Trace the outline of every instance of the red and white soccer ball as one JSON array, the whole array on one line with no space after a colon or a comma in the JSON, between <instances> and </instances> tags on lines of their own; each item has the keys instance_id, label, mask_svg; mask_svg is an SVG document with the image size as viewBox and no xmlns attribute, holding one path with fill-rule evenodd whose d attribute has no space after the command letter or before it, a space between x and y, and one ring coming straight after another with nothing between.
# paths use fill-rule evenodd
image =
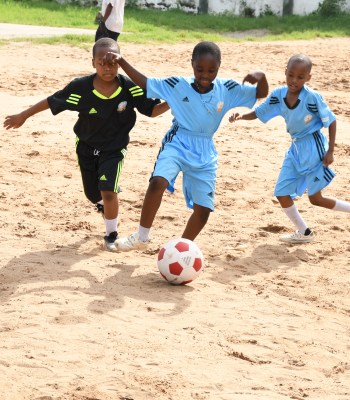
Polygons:
<instances>
[{"instance_id":1,"label":"red and white soccer ball","mask_svg":"<svg viewBox=\"0 0 350 400\"><path fill-rule=\"evenodd\" d=\"M202 252L194 242L187 239L182 238L171 240L164 245L159 252L158 257L158 262L157 262L160 273L169 283L177 285L184 285L191 282L201 274L204 268L204 261Z\"/></svg>"}]
</instances>

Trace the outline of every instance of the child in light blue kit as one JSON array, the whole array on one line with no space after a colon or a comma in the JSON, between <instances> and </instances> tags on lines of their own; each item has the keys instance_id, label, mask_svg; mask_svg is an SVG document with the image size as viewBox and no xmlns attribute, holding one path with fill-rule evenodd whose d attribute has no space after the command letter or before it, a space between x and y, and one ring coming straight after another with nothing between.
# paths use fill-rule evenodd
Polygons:
<instances>
[{"instance_id":1,"label":"child in light blue kit","mask_svg":"<svg viewBox=\"0 0 350 400\"><path fill-rule=\"evenodd\" d=\"M310 58L305 55L300 54L292 56L289 60L285 72L287 84L272 91L269 97L253 111L242 115L235 113L230 117L230 122L241 120L253 120L257 118L265 123L275 116L282 116L285 120L287 127L287 132L291 135L292 143L286 155L276 184L274 193L287 216L296 227L296 232L281 236L283 242L296 243L311 242L314 238L314 234L303 219L294 203L293 198L301 195L307 190L310 202L314 205L338 211L350 212L350 203L341 200L324 197L321 192L333 179L335 174L329 167L333 160L336 131L336 117L324 101L320 94L304 85L311 79L311 72L312 64ZM320 129L324 127L329 129L329 143Z\"/></svg>"},{"instance_id":2,"label":"child in light blue kit","mask_svg":"<svg viewBox=\"0 0 350 400\"><path fill-rule=\"evenodd\" d=\"M109 53L109 58L114 59L133 80L141 87L146 90L147 95L167 100L174 116L172 126L165 135L145 197L143 204L139 227L138 231L116 241L118 250L125 251L144 248L149 242L150 229L162 200L163 193L181 171L183 174L183 190L187 204L193 211L182 234L183 238L194 240L206 224L210 214L214 209L214 203L217 163L218 158L213 139L214 135L227 111L239 106L253 107L257 98L267 97L268 91L268 86L264 72L258 71L252 72L245 77L242 84L230 79L221 79L217 77L221 61L221 53L219 47L213 42L201 42L194 47L192 55L192 65L194 76L187 78L176 76L165 78L148 78L136 70L119 54ZM246 86L244 82L251 83Z\"/></svg>"}]
</instances>

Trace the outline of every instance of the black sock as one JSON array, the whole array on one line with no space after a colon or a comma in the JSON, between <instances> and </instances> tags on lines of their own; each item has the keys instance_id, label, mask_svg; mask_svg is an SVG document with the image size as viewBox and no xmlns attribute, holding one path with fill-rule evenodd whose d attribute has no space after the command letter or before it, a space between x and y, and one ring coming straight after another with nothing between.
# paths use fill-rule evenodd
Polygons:
<instances>
[{"instance_id":1,"label":"black sock","mask_svg":"<svg viewBox=\"0 0 350 400\"><path fill-rule=\"evenodd\" d=\"M311 234L311 230L308 228L307 228L304 233L305 236L307 236Z\"/></svg>"}]
</instances>

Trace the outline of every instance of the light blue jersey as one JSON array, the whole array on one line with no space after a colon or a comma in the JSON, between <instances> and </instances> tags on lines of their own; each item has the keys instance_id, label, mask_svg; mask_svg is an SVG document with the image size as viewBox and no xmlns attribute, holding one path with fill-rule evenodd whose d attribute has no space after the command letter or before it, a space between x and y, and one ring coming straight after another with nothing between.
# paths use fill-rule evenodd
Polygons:
<instances>
[{"instance_id":1,"label":"light blue jersey","mask_svg":"<svg viewBox=\"0 0 350 400\"><path fill-rule=\"evenodd\" d=\"M320 130L323 127L328 127L336 118L334 114L329 108L319 93L305 86L300 92L298 101L292 108L287 105L285 101L288 90L288 86L282 86L274 90L264 102L255 109L257 117L264 123L277 116L282 116L286 123L287 131L293 139L299 139Z\"/></svg>"},{"instance_id":2,"label":"light blue jersey","mask_svg":"<svg viewBox=\"0 0 350 400\"><path fill-rule=\"evenodd\" d=\"M285 100L288 90L288 86L282 86L272 91L269 97L260 105L255 110L257 117L264 123L277 116L282 116L286 122L287 128L287 132L291 135L292 143L286 154L275 188L274 194L277 196L291 196L292 198L302 195L307 189L308 195L312 195L324 189L335 177L335 173L328 167L323 164L323 158L328 149L328 140L320 129L324 127L328 127L337 118L324 101L321 95L308 87L304 86L299 95L298 101L293 107L289 107Z\"/></svg>"},{"instance_id":3,"label":"light blue jersey","mask_svg":"<svg viewBox=\"0 0 350 400\"><path fill-rule=\"evenodd\" d=\"M213 81L213 88L210 92L203 94L198 93L192 86L194 82L194 78L172 77L166 79L150 78L147 79L147 96L150 98L159 98L167 101L175 118L172 125L177 126L180 131L190 135L196 135L213 137L227 111L235 107L243 106L252 108L256 101L256 87L251 85L242 85L232 80L218 78Z\"/></svg>"},{"instance_id":4,"label":"light blue jersey","mask_svg":"<svg viewBox=\"0 0 350 400\"><path fill-rule=\"evenodd\" d=\"M227 111L235 107L253 107L256 101L256 86L249 84L243 85L229 79L214 79L211 92L203 94L197 92L192 85L194 84L194 78L172 77L164 79L152 78L147 78L147 97L152 98L159 98L167 101L174 117L172 125L163 138L162 144L152 176L161 176L169 181L169 190L173 192L173 185L179 172L183 171L183 190L188 207L193 207L193 203L214 210L214 198L218 155L212 139Z\"/></svg>"}]
</instances>

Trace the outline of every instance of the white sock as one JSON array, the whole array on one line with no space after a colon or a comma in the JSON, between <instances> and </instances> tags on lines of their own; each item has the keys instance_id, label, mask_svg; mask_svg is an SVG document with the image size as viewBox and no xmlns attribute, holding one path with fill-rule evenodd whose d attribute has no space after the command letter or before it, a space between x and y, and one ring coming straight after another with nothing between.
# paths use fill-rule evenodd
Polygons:
<instances>
[{"instance_id":1,"label":"white sock","mask_svg":"<svg viewBox=\"0 0 350 400\"><path fill-rule=\"evenodd\" d=\"M111 233L117 231L117 218L113 219L109 219L111 220L106 219L104 220L105 224L106 232L106 236L107 236Z\"/></svg>"},{"instance_id":2,"label":"white sock","mask_svg":"<svg viewBox=\"0 0 350 400\"><path fill-rule=\"evenodd\" d=\"M147 242L149 240L150 228L148 228L142 227L140 224L138 232L140 241L145 242Z\"/></svg>"},{"instance_id":3,"label":"white sock","mask_svg":"<svg viewBox=\"0 0 350 400\"><path fill-rule=\"evenodd\" d=\"M300 214L296 206L293 204L292 206L287 208L283 208L283 210L287 216L295 226L299 232L304 234L306 230L308 227L307 225Z\"/></svg>"},{"instance_id":4,"label":"white sock","mask_svg":"<svg viewBox=\"0 0 350 400\"><path fill-rule=\"evenodd\" d=\"M334 205L333 210L338 211L346 212L350 213L350 203L342 200L335 199L335 207Z\"/></svg>"}]
</instances>

